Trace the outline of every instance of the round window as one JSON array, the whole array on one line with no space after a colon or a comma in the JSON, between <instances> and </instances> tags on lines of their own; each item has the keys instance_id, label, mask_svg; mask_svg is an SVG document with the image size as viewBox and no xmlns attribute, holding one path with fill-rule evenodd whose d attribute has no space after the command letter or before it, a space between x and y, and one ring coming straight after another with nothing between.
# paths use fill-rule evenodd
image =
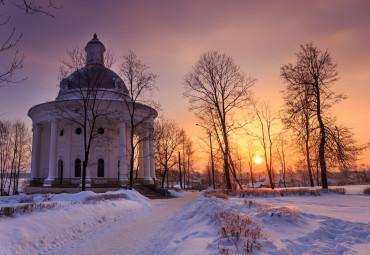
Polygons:
<instances>
[{"instance_id":1,"label":"round window","mask_svg":"<svg viewBox=\"0 0 370 255\"><path fill-rule=\"evenodd\" d=\"M63 136L64 134L64 130L62 130L64 129L60 130L60 136Z\"/></svg>"},{"instance_id":2,"label":"round window","mask_svg":"<svg viewBox=\"0 0 370 255\"><path fill-rule=\"evenodd\" d=\"M104 129L102 128L98 128L98 134L102 135L103 133L104 135Z\"/></svg>"},{"instance_id":3,"label":"round window","mask_svg":"<svg viewBox=\"0 0 370 255\"><path fill-rule=\"evenodd\" d=\"M82 129L81 128L77 128L75 132L77 133L75 134L79 134L78 135L82 133Z\"/></svg>"}]
</instances>

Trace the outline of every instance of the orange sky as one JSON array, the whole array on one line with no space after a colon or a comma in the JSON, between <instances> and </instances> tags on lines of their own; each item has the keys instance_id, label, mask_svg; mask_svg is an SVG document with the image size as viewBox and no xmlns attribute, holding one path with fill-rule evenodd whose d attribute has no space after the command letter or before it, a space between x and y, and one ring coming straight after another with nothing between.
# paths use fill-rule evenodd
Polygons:
<instances>
[{"instance_id":1,"label":"orange sky","mask_svg":"<svg viewBox=\"0 0 370 255\"><path fill-rule=\"evenodd\" d=\"M175 120L180 126L185 128L194 138L201 133L191 112L189 112L187 100L183 96L183 78L202 53L209 50L214 50L231 55L246 73L256 78L257 82L253 89L256 99L270 102L275 108L280 108L282 104L280 91L284 88L278 74L282 64L292 61L301 44L312 41L322 50L328 49L338 66L340 79L335 85L337 89L347 95L348 99L335 107L334 112L338 117L338 121L353 128L359 141L365 143L370 141L370 106L368 98L370 94L370 26L370 1L246 1L217 1L213 0L203 1L110 1L87 0L83 1L60 1L63 7L55 12L56 20L44 16L26 15L9 4L0 10L4 13L11 15L10 23L23 33L19 48L25 55L25 66L19 74L29 77L24 83L0 88L0 117L8 119L19 118L31 123L26 115L29 108L36 104L55 99L58 92L57 82L59 61L66 57L65 50L77 46L84 47L95 32L107 48L112 48L116 54L117 63L124 52L131 49L160 76L157 82L159 89L155 96L161 103L164 115ZM363 157L364 162L370 164L370 152L366 152ZM7 60L1 58L1 66Z\"/></svg>"}]
</instances>

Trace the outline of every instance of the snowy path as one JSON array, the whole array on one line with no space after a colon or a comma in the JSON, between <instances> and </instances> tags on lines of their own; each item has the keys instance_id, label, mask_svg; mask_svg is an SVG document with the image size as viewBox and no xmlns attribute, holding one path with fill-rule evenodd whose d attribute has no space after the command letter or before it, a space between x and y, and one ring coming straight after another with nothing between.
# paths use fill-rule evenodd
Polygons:
<instances>
[{"instance_id":1,"label":"snowy path","mask_svg":"<svg viewBox=\"0 0 370 255\"><path fill-rule=\"evenodd\" d=\"M132 255L139 254L161 254L176 231L176 220L178 215L182 213L182 208L188 203L194 200L200 193L192 193L180 198L152 200L150 202L152 206L138 213L134 217L124 218L115 222L109 223L101 228L77 238L54 249L45 254L55 255L64 254L87 254L91 255L96 254L128 254Z\"/></svg>"}]
</instances>

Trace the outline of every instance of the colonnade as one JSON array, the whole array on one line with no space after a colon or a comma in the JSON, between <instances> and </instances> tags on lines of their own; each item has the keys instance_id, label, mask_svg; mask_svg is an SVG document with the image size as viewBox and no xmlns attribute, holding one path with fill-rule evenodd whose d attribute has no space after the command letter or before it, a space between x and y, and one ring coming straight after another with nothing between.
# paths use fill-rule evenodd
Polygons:
<instances>
[{"instance_id":1,"label":"colonnade","mask_svg":"<svg viewBox=\"0 0 370 255\"><path fill-rule=\"evenodd\" d=\"M153 133L154 129L152 124L147 124L141 128L139 135L139 151L141 152L139 156L139 163L141 182L145 184L152 184L156 180L155 173L154 148ZM118 137L119 141L119 184L124 185L128 183L129 179L129 165L130 149L129 143L131 132L131 127L128 126L125 121L120 120L119 123ZM49 154L48 175L44 182L44 186L55 186L57 179L57 165L58 157L57 159L58 141L58 119L50 120L50 143ZM41 154L41 141L43 129L49 126L35 123L34 122L33 127L32 161L31 164L31 174L30 181L42 177L40 172L41 170L40 164ZM86 176L86 177L91 178L88 170ZM106 146L113 146L111 143ZM73 132L71 128L69 132ZM109 168L107 172L111 171Z\"/></svg>"}]
</instances>

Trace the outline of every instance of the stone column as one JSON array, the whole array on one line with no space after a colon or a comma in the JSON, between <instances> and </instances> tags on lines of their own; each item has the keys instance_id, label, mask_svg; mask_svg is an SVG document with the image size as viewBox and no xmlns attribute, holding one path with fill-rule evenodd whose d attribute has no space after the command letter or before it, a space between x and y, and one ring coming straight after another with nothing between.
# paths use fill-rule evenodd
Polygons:
<instances>
[{"instance_id":1,"label":"stone column","mask_svg":"<svg viewBox=\"0 0 370 255\"><path fill-rule=\"evenodd\" d=\"M72 164L72 162L74 163L74 159L73 161L71 157L72 149L72 124L70 123L66 123L65 128L66 128L65 133L64 131L66 137L65 140L66 140L65 147L66 154L65 163L65 170L66 176L67 178L71 178L75 177L74 168L74 164Z\"/></svg>"},{"instance_id":2,"label":"stone column","mask_svg":"<svg viewBox=\"0 0 370 255\"><path fill-rule=\"evenodd\" d=\"M139 169L138 178L141 180L143 180L144 176L144 152L143 154L144 144L142 140L140 143L139 141L139 145L138 160L138 171ZM140 134L140 138L138 139L142 139L142 134Z\"/></svg>"},{"instance_id":3,"label":"stone column","mask_svg":"<svg viewBox=\"0 0 370 255\"><path fill-rule=\"evenodd\" d=\"M146 126L143 131L143 140L144 138L143 145L143 159L144 177L143 182L146 184L153 184L153 180L151 176L150 162L149 143L149 130Z\"/></svg>"},{"instance_id":4,"label":"stone column","mask_svg":"<svg viewBox=\"0 0 370 255\"><path fill-rule=\"evenodd\" d=\"M152 128L150 128L149 133L150 133L149 139L150 137L149 142L150 159L150 163L151 177L154 179L152 180L156 180L155 165L154 148L154 135L153 137L154 129Z\"/></svg>"},{"instance_id":5,"label":"stone column","mask_svg":"<svg viewBox=\"0 0 370 255\"><path fill-rule=\"evenodd\" d=\"M49 169L48 178L44 181L44 186L54 186L56 183L56 175L57 155L57 134L58 128L57 119L56 121L55 119L51 121L51 126L50 145L49 165Z\"/></svg>"},{"instance_id":6,"label":"stone column","mask_svg":"<svg viewBox=\"0 0 370 255\"><path fill-rule=\"evenodd\" d=\"M40 172L40 152L41 132L41 126L42 125L33 123L33 133L32 152L31 172L29 183L30 187L31 186L37 182L37 177L38 179L40 175L39 170Z\"/></svg>"},{"instance_id":7,"label":"stone column","mask_svg":"<svg viewBox=\"0 0 370 255\"><path fill-rule=\"evenodd\" d=\"M121 121L119 127L119 158L120 162L119 167L120 175L119 177L120 185L123 185L128 183L127 173L126 151L126 126L124 121Z\"/></svg>"}]
</instances>

